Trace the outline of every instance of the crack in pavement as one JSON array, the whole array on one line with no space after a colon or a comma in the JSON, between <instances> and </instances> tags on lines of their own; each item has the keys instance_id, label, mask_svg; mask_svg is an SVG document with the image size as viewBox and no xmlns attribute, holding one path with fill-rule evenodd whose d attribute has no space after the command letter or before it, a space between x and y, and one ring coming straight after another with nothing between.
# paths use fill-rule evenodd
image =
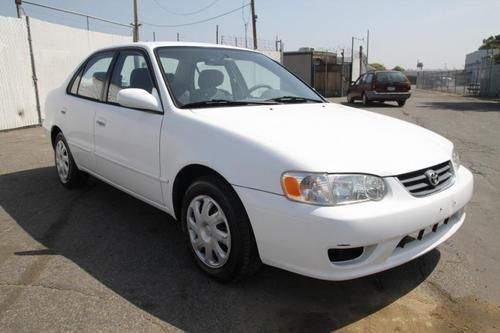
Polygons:
<instances>
[{"instance_id":1,"label":"crack in pavement","mask_svg":"<svg viewBox=\"0 0 500 333\"><path fill-rule=\"evenodd\" d=\"M70 292L78 294L82 296L87 297L95 298L103 300L108 300L112 298L105 297L98 295L89 294L82 291L73 289L56 287L57 286L49 286L41 284L26 284L0 283L0 288L3 287L9 287L30 288L40 288L53 291L66 292Z\"/></svg>"}]
</instances>

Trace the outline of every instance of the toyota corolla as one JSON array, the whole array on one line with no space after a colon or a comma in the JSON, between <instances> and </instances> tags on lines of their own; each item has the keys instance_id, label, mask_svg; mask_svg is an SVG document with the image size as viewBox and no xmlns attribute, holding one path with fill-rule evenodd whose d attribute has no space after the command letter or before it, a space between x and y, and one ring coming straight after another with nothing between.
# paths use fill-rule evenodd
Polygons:
<instances>
[{"instance_id":1,"label":"toyota corolla","mask_svg":"<svg viewBox=\"0 0 500 333\"><path fill-rule=\"evenodd\" d=\"M402 264L426 253L451 237L465 222L464 208L471 198L473 187L473 175L461 164L452 142L424 128L389 117L329 102L276 62L261 53L250 50L195 43L136 43L96 51L80 64L61 87L51 92L46 101L44 126L47 130L54 150L56 169L61 183L68 189L83 185L89 174L164 211L181 223L187 245L197 265L211 277L232 282L250 275L263 263L308 276L330 280L346 280L378 272Z\"/></svg>"}]
</instances>

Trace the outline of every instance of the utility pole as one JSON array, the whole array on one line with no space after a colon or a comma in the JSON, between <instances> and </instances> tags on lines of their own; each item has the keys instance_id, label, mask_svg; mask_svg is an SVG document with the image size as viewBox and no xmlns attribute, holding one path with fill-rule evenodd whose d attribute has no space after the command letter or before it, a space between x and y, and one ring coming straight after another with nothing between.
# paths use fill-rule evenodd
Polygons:
<instances>
[{"instance_id":1,"label":"utility pole","mask_svg":"<svg viewBox=\"0 0 500 333\"><path fill-rule=\"evenodd\" d=\"M219 27L220 26L216 25L216 44L219 44Z\"/></svg>"},{"instance_id":2,"label":"utility pole","mask_svg":"<svg viewBox=\"0 0 500 333\"><path fill-rule=\"evenodd\" d=\"M325 55L324 59L325 63L325 72L324 85L325 83L324 92L324 97L327 97L327 93L328 75L328 51L325 51Z\"/></svg>"},{"instance_id":3,"label":"utility pole","mask_svg":"<svg viewBox=\"0 0 500 333\"><path fill-rule=\"evenodd\" d=\"M251 0L251 14L252 18L253 36L253 45L255 50L257 50L258 46L257 45L257 39L256 24L257 16L255 13L255 0Z\"/></svg>"},{"instance_id":4,"label":"utility pole","mask_svg":"<svg viewBox=\"0 0 500 333\"><path fill-rule=\"evenodd\" d=\"M133 0L134 2L134 21L132 25L133 27L133 40L134 42L138 42L139 40L139 28L140 24L138 22L138 7L137 0Z\"/></svg>"},{"instance_id":5,"label":"utility pole","mask_svg":"<svg viewBox=\"0 0 500 333\"><path fill-rule=\"evenodd\" d=\"M369 54L369 44L370 32L368 28L367 33L367 40L366 51L367 53L366 60L367 65L369 62L368 58Z\"/></svg>"},{"instance_id":6,"label":"utility pole","mask_svg":"<svg viewBox=\"0 0 500 333\"><path fill-rule=\"evenodd\" d=\"M361 44L359 50L359 55L360 59L359 62L360 69L359 70L360 75L363 74L362 71L362 53L363 47Z\"/></svg>"},{"instance_id":7,"label":"utility pole","mask_svg":"<svg viewBox=\"0 0 500 333\"><path fill-rule=\"evenodd\" d=\"M344 49L342 49L341 54L342 61L341 74L341 97L344 96L344 74L345 76L344 71Z\"/></svg>"},{"instance_id":8,"label":"utility pole","mask_svg":"<svg viewBox=\"0 0 500 333\"><path fill-rule=\"evenodd\" d=\"M155 31L153 31L153 41L156 41L156 38Z\"/></svg>"},{"instance_id":9,"label":"utility pole","mask_svg":"<svg viewBox=\"0 0 500 333\"><path fill-rule=\"evenodd\" d=\"M352 68L354 61L354 36L352 37L351 52L351 68Z\"/></svg>"},{"instance_id":10,"label":"utility pole","mask_svg":"<svg viewBox=\"0 0 500 333\"><path fill-rule=\"evenodd\" d=\"M179 41L180 40L180 36L178 31L177 34L176 40Z\"/></svg>"},{"instance_id":11,"label":"utility pole","mask_svg":"<svg viewBox=\"0 0 500 333\"><path fill-rule=\"evenodd\" d=\"M17 14L17 18L21 18L21 10L22 0L15 0Z\"/></svg>"},{"instance_id":12,"label":"utility pole","mask_svg":"<svg viewBox=\"0 0 500 333\"><path fill-rule=\"evenodd\" d=\"M248 48L248 39L247 35L248 23L244 23L245 35L245 48Z\"/></svg>"}]
</instances>

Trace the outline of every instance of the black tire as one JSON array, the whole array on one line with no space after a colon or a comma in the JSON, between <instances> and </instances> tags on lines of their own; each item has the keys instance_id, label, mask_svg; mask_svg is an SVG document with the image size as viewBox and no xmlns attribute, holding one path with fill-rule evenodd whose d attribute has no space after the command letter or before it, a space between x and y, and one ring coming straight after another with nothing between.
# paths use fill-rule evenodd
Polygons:
<instances>
[{"instance_id":1,"label":"black tire","mask_svg":"<svg viewBox=\"0 0 500 333\"><path fill-rule=\"evenodd\" d=\"M364 92L362 95L362 101L364 106L368 106L370 103L370 101Z\"/></svg>"},{"instance_id":2,"label":"black tire","mask_svg":"<svg viewBox=\"0 0 500 333\"><path fill-rule=\"evenodd\" d=\"M233 282L241 280L251 275L257 271L261 264L255 240L249 219L242 204L234 190L228 183L216 176L205 176L200 178L190 185L183 197L181 221L186 244L199 268L213 278L223 282ZM195 236L197 232L188 229L188 211L190 204L200 197L208 197L214 200L222 210L227 222L229 229L230 241L229 254L224 264L220 267L211 267L200 257L203 257L203 251L196 251L191 241L192 236L196 240L199 236Z\"/></svg>"},{"instance_id":3,"label":"black tire","mask_svg":"<svg viewBox=\"0 0 500 333\"><path fill-rule=\"evenodd\" d=\"M404 100L400 100L398 101L397 102L398 106L400 107L404 106L406 101Z\"/></svg>"},{"instance_id":4,"label":"black tire","mask_svg":"<svg viewBox=\"0 0 500 333\"><path fill-rule=\"evenodd\" d=\"M62 185L69 189L81 186L85 184L89 175L79 170L73 158L68 145L62 132L59 132L56 136L54 143L54 158L56 166L56 170L60 181ZM60 158L58 163L58 155L60 153L65 157L62 161ZM61 166L60 163L64 163L65 172L60 171ZM65 154L59 150L59 144L63 147Z\"/></svg>"}]
</instances>

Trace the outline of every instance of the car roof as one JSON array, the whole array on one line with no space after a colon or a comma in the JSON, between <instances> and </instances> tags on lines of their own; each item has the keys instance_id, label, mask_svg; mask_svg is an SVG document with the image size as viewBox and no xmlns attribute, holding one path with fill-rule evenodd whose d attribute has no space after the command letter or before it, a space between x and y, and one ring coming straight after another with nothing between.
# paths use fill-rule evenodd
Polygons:
<instances>
[{"instance_id":1,"label":"car roof","mask_svg":"<svg viewBox=\"0 0 500 333\"><path fill-rule=\"evenodd\" d=\"M164 41L156 41L154 42L141 42L127 43L114 45L99 49L96 52L115 49L133 47L139 47L150 50L153 50L158 47L190 47L211 48L232 49L237 50L241 50L253 52L259 52L250 49L244 48L225 45L208 43L190 42Z\"/></svg>"}]
</instances>

